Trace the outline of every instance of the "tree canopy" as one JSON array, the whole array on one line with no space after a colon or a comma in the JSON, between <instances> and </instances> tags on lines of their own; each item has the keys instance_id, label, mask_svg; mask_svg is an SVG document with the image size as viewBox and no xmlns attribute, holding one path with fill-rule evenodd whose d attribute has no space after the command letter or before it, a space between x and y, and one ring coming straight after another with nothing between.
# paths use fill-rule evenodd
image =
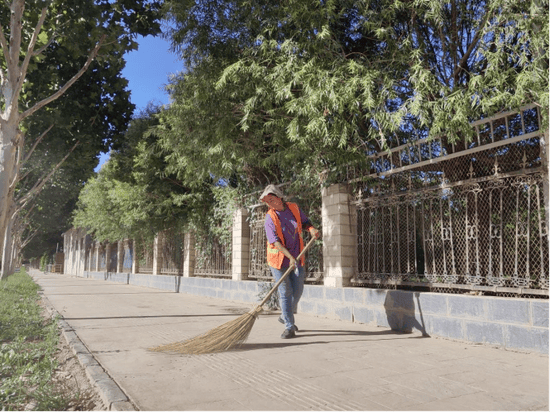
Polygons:
<instances>
[{"instance_id":1,"label":"tree canopy","mask_svg":"<svg viewBox=\"0 0 550 412\"><path fill-rule=\"evenodd\" d=\"M11 244L14 220L21 214L29 224L32 206L29 201L45 188L45 179L71 150L71 156L58 173L63 174L49 188L58 195L63 187L69 204L74 204L77 192L93 171L99 153L117 145L131 117L133 106L129 101L127 82L121 75L124 52L137 48L136 35L159 34L159 3L147 1L114 2L106 0L74 1L32 1L14 0L0 7L0 41L3 52L0 58L2 86L0 139L1 143L0 202L0 245L4 251L2 271L10 259L5 248ZM64 218L58 228L66 228L68 219ZM27 159L33 151L35 156Z\"/></svg>"},{"instance_id":2,"label":"tree canopy","mask_svg":"<svg viewBox=\"0 0 550 412\"><path fill-rule=\"evenodd\" d=\"M167 152L166 158L173 171L182 175L198 170L201 179L206 173L228 178L233 175L257 185L276 179L296 178L303 171L341 170L352 163L362 164L367 153L383 150L399 141L446 134L451 140L471 138L470 122L497 112L534 102L542 108L545 128L548 123L548 2L524 2L457 0L445 2L430 0L405 2L389 0L367 1L342 0L326 1L309 0L273 4L261 1L208 1L168 2L175 27L172 33L174 49L180 50L189 63L188 71L171 82L173 104L161 115L160 144ZM206 14L220 18L198 19Z\"/></svg>"},{"instance_id":3,"label":"tree canopy","mask_svg":"<svg viewBox=\"0 0 550 412\"><path fill-rule=\"evenodd\" d=\"M157 119L144 135L152 141L128 140L129 150L134 150L133 160L117 171L119 181L130 182L127 176L156 174L154 182L133 180L136 187L161 196L154 201L159 205L178 205L177 199L201 198L200 203L186 202L182 220L200 219L192 210L204 210L206 187L230 187L246 193L270 183L296 182L315 187L341 179L349 166L364 167L369 155L412 140L445 134L450 141L471 139L470 121L535 102L541 109L544 129L548 129L548 1L511 2L502 0L411 0L293 0L282 2L259 0L167 0L164 5L173 50L180 54L187 69L170 79L168 87L172 102L152 116ZM163 192L152 188L163 179L176 183ZM145 168L137 161L147 158Z\"/></svg>"}]
</instances>

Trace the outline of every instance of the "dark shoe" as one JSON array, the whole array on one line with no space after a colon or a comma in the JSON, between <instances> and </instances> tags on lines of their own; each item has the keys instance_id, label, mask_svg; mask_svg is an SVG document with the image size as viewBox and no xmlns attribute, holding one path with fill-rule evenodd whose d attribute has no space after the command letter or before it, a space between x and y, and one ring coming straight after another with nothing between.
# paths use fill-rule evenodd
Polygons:
<instances>
[{"instance_id":1,"label":"dark shoe","mask_svg":"<svg viewBox=\"0 0 550 412\"><path fill-rule=\"evenodd\" d=\"M279 322L283 324L285 324L285 322L282 317L281 315L278 319ZM299 329L295 324L292 328L294 332L298 332L299 330Z\"/></svg>"},{"instance_id":2,"label":"dark shoe","mask_svg":"<svg viewBox=\"0 0 550 412\"><path fill-rule=\"evenodd\" d=\"M294 331L290 329L286 329L281 336L282 339L287 339L294 338L296 336Z\"/></svg>"}]
</instances>

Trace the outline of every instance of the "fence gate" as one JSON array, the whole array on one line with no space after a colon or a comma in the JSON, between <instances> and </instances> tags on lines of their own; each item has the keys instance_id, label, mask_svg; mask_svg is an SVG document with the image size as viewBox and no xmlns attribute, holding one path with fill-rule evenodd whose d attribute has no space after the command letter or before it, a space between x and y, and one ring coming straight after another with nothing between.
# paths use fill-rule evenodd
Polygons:
<instances>
[{"instance_id":1,"label":"fence gate","mask_svg":"<svg viewBox=\"0 0 550 412\"><path fill-rule=\"evenodd\" d=\"M466 289L502 294L548 296L548 276L549 264L548 225L545 207L548 203L548 178L542 144L543 132L539 130L540 117L536 106L529 106L518 112L509 112L473 123L477 137L474 141L451 144L443 137L429 141L425 139L412 140L372 156L372 168L368 175L351 181L357 186L358 262L357 281L368 284L387 284L413 286L428 286L432 289L446 291Z\"/></svg>"}]
</instances>

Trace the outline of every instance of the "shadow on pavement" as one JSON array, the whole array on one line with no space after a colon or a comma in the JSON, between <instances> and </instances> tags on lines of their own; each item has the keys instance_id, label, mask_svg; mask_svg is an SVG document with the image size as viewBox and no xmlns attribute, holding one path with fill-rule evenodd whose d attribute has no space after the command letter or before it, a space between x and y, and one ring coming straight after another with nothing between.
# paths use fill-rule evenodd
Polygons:
<instances>
[{"instance_id":1,"label":"shadow on pavement","mask_svg":"<svg viewBox=\"0 0 550 412\"><path fill-rule=\"evenodd\" d=\"M283 342L263 343L259 344L253 343L244 343L232 351L243 351L264 349L290 347L291 346L297 346L321 344L329 344L337 342L333 340L319 341L300 341L300 338L320 337L339 336L381 336L377 339L355 339L342 341L342 343L365 341L396 340L396 338L389 339L384 339L382 335L391 335L404 336L397 339L422 339L427 338L427 336L413 335L406 333L388 330L372 332L366 331L329 330L301 330L296 336L295 338L282 341Z\"/></svg>"}]
</instances>

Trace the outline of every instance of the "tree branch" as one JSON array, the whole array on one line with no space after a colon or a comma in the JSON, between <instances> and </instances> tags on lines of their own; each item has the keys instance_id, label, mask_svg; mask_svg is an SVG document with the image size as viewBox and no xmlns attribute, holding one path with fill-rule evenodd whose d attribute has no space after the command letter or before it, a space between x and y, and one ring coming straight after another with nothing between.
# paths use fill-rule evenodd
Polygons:
<instances>
[{"instance_id":1,"label":"tree branch","mask_svg":"<svg viewBox=\"0 0 550 412\"><path fill-rule=\"evenodd\" d=\"M13 1L10 7L11 14L10 23L10 39L8 52L10 56L10 65L7 66L8 74L12 74L10 80L13 84L17 84L18 80L17 78L13 78L14 75L18 75L20 73L14 73L10 69L18 68L18 63L21 50L22 18L25 6L24 0L13 0Z\"/></svg>"},{"instance_id":2,"label":"tree branch","mask_svg":"<svg viewBox=\"0 0 550 412\"><path fill-rule=\"evenodd\" d=\"M33 230L25 239L25 240L20 239L21 245L20 243L21 250L29 244L32 240L39 232L40 227L33 229Z\"/></svg>"},{"instance_id":3,"label":"tree branch","mask_svg":"<svg viewBox=\"0 0 550 412\"><path fill-rule=\"evenodd\" d=\"M3 53L6 60L6 67L9 67L11 61L9 53L9 49L7 41L3 32L4 30L3 26L0 23L0 44L2 48Z\"/></svg>"},{"instance_id":4,"label":"tree branch","mask_svg":"<svg viewBox=\"0 0 550 412\"><path fill-rule=\"evenodd\" d=\"M71 149L65 156L52 170L48 175L41 180L36 183L33 188L29 190L29 192L16 202L19 204L15 213L17 213L23 208L24 208L31 199L33 197L39 193L42 189L45 184L59 168L74 150L75 150L79 143L78 140Z\"/></svg>"},{"instance_id":5,"label":"tree branch","mask_svg":"<svg viewBox=\"0 0 550 412\"><path fill-rule=\"evenodd\" d=\"M478 42L481 36L484 27L488 20L489 16L489 11L485 15L483 20L480 26L468 48L466 52L456 67L454 72L450 78L456 79L456 77L462 69Z\"/></svg>"},{"instance_id":6,"label":"tree branch","mask_svg":"<svg viewBox=\"0 0 550 412\"><path fill-rule=\"evenodd\" d=\"M31 39L27 48L27 52L23 61L20 71L20 75L15 90L19 91L22 87L27 71L30 60L35 54L33 52L37 39L45 20L47 12L47 7L42 9L40 17L33 33Z\"/></svg>"},{"instance_id":7,"label":"tree branch","mask_svg":"<svg viewBox=\"0 0 550 412\"><path fill-rule=\"evenodd\" d=\"M87 61L79 71L79 72L72 77L63 87L56 92L50 96L37 103L32 107L27 110L20 115L20 121L31 115L46 105L60 97L85 73L92 62L98 54L99 50L102 46L106 36L104 35L100 40L92 51L89 55Z\"/></svg>"},{"instance_id":8,"label":"tree branch","mask_svg":"<svg viewBox=\"0 0 550 412\"><path fill-rule=\"evenodd\" d=\"M27 162L31 155L34 151L36 147L43 139L49 131L53 128L54 124L51 124L38 138L35 142L32 147L23 160L22 159L21 166L22 166Z\"/></svg>"}]
</instances>

